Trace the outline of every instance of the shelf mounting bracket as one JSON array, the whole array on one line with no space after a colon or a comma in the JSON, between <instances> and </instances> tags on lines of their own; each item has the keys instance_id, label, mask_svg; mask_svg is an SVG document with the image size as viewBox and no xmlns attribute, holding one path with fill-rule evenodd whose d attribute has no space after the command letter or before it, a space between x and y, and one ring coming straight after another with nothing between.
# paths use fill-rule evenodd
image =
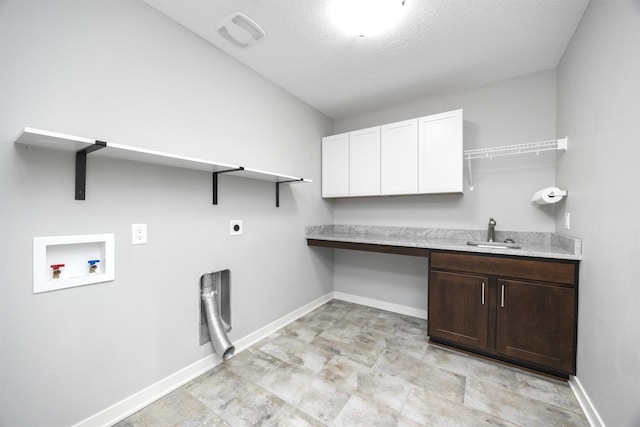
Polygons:
<instances>
[{"instance_id":1,"label":"shelf mounting bracket","mask_svg":"<svg viewBox=\"0 0 640 427\"><path fill-rule=\"evenodd\" d=\"M87 155L93 152L106 147L107 143L103 141L96 140L94 144L76 152L75 177L75 200L85 200L86 190Z\"/></svg>"},{"instance_id":2,"label":"shelf mounting bracket","mask_svg":"<svg viewBox=\"0 0 640 427\"><path fill-rule=\"evenodd\" d=\"M296 182L304 181L304 178L300 178L298 179L283 181L278 181L274 184L276 184L276 207L280 207L280 187L279 189L280 184Z\"/></svg>"},{"instance_id":3,"label":"shelf mounting bracket","mask_svg":"<svg viewBox=\"0 0 640 427\"><path fill-rule=\"evenodd\" d=\"M468 169L468 174L469 186L469 190L472 191L474 190L473 181L473 176L472 172L471 159L469 158L467 159Z\"/></svg>"},{"instance_id":4,"label":"shelf mounting bracket","mask_svg":"<svg viewBox=\"0 0 640 427\"><path fill-rule=\"evenodd\" d=\"M217 205L218 203L218 174L240 171L244 170L245 168L241 166L238 166L240 167L236 168L214 172L212 174L213 179L212 183L213 199L213 205Z\"/></svg>"}]
</instances>

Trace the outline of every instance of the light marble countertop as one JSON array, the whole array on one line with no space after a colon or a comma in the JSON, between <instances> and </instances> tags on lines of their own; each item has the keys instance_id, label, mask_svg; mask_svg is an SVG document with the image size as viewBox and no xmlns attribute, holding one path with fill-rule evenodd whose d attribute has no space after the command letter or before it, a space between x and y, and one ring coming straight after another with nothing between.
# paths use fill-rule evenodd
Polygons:
<instances>
[{"instance_id":1,"label":"light marble countertop","mask_svg":"<svg viewBox=\"0 0 640 427\"><path fill-rule=\"evenodd\" d=\"M540 232L515 232L495 230L495 241L501 242L508 238L513 239L522 249L513 249L488 248L466 245L468 241L487 240L486 230L443 229L433 228L400 227L351 225L320 225L306 227L305 238L309 239L394 246L460 251L475 253L495 254L528 257L574 260L582 260L582 240L556 233Z\"/></svg>"}]
</instances>

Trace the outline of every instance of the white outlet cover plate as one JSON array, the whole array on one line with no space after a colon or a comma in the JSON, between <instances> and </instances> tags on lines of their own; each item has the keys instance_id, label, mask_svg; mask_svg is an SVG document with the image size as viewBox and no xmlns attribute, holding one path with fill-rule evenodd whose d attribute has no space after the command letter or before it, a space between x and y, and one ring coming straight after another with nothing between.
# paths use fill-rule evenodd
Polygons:
<instances>
[{"instance_id":1,"label":"white outlet cover plate","mask_svg":"<svg viewBox=\"0 0 640 427\"><path fill-rule=\"evenodd\" d=\"M231 236L243 235L243 221L241 220L231 220L230 223L230 227L229 232Z\"/></svg>"},{"instance_id":2,"label":"white outlet cover plate","mask_svg":"<svg viewBox=\"0 0 640 427\"><path fill-rule=\"evenodd\" d=\"M132 245L145 244L147 243L147 224L132 224Z\"/></svg>"}]
</instances>

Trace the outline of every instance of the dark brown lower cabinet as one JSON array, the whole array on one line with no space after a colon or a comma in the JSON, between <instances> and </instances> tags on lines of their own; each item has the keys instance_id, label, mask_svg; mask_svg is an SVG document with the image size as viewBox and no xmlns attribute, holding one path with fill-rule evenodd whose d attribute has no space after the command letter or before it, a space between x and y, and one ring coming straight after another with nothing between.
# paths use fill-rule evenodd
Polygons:
<instances>
[{"instance_id":1,"label":"dark brown lower cabinet","mask_svg":"<svg viewBox=\"0 0 640 427\"><path fill-rule=\"evenodd\" d=\"M498 288L500 295L500 304L497 311L496 351L503 355L529 361L573 374L576 293L573 288L550 284L532 283L510 280L498 279Z\"/></svg>"},{"instance_id":2,"label":"dark brown lower cabinet","mask_svg":"<svg viewBox=\"0 0 640 427\"><path fill-rule=\"evenodd\" d=\"M489 279L485 277L448 272L432 271L429 280L429 324L430 334L466 345L484 349L487 348L488 330L488 307L486 295L488 288Z\"/></svg>"},{"instance_id":3,"label":"dark brown lower cabinet","mask_svg":"<svg viewBox=\"0 0 640 427\"><path fill-rule=\"evenodd\" d=\"M559 376L566 377L575 373L575 359L577 324L577 309L578 261L550 260L433 251L430 259L428 315L428 332L432 341L454 346Z\"/></svg>"}]
</instances>

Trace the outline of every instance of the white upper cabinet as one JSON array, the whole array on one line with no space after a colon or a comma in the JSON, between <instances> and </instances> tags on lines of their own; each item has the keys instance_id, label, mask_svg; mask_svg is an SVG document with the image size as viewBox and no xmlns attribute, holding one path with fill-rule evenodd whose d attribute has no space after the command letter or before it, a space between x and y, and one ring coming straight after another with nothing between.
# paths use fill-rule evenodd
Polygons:
<instances>
[{"instance_id":1,"label":"white upper cabinet","mask_svg":"<svg viewBox=\"0 0 640 427\"><path fill-rule=\"evenodd\" d=\"M349 133L349 196L359 196L380 195L380 127L374 127Z\"/></svg>"},{"instance_id":2,"label":"white upper cabinet","mask_svg":"<svg viewBox=\"0 0 640 427\"><path fill-rule=\"evenodd\" d=\"M463 109L452 111L322 138L322 169L323 197L337 197L446 193L463 193Z\"/></svg>"},{"instance_id":3,"label":"white upper cabinet","mask_svg":"<svg viewBox=\"0 0 640 427\"><path fill-rule=\"evenodd\" d=\"M418 192L418 119L412 119L404 121L381 126L381 195L414 194Z\"/></svg>"},{"instance_id":4,"label":"white upper cabinet","mask_svg":"<svg viewBox=\"0 0 640 427\"><path fill-rule=\"evenodd\" d=\"M419 176L418 193L444 193L463 192L463 120L462 109L418 118L419 160Z\"/></svg>"},{"instance_id":5,"label":"white upper cabinet","mask_svg":"<svg viewBox=\"0 0 640 427\"><path fill-rule=\"evenodd\" d=\"M344 197L349 196L349 133L345 133L322 138L322 197Z\"/></svg>"}]
</instances>

